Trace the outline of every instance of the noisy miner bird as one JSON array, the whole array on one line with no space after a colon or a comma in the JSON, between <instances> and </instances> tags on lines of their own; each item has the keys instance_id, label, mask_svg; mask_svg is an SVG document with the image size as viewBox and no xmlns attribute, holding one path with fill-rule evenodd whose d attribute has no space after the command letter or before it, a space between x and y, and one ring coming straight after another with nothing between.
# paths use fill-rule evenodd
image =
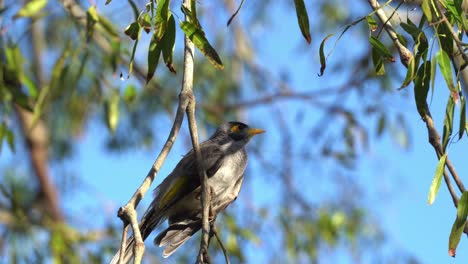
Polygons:
<instances>
[{"instance_id":1,"label":"noisy miner bird","mask_svg":"<svg viewBox=\"0 0 468 264\"><path fill-rule=\"evenodd\" d=\"M154 191L154 199L142 218L140 225L140 229L143 239L147 238L151 232L167 219L170 225L154 239L154 243L160 247L165 246L162 257L169 257L194 234L202 227L202 209L200 201L201 191L200 177L197 172L197 164L195 154L192 148L179 162L174 169ZM242 184L247 163L247 155L245 146L253 136L265 132L261 129L251 128L242 122L228 122L221 125L209 139L199 145L203 157L211 193L211 218L214 219L219 212L223 210L237 198ZM127 245L122 263L127 263L133 256L134 239L131 235ZM118 262L120 252L116 253L110 264L114 264Z\"/></svg>"}]
</instances>

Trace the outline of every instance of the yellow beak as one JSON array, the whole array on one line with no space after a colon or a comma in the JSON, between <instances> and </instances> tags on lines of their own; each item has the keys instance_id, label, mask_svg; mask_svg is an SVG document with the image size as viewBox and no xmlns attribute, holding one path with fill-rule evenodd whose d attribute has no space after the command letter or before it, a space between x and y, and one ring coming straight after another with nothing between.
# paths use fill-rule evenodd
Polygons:
<instances>
[{"instance_id":1,"label":"yellow beak","mask_svg":"<svg viewBox=\"0 0 468 264\"><path fill-rule=\"evenodd\" d=\"M254 128L249 128L248 132L247 132L249 136L252 136L266 132L265 131L265 130Z\"/></svg>"}]
</instances>

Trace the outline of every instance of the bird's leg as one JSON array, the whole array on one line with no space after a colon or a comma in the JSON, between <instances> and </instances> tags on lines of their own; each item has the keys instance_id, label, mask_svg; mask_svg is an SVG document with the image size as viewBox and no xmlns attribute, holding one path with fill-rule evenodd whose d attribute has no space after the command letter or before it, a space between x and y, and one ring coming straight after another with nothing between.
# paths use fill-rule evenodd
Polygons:
<instances>
[{"instance_id":1,"label":"bird's leg","mask_svg":"<svg viewBox=\"0 0 468 264\"><path fill-rule=\"evenodd\" d=\"M213 212L213 207L211 202L210 201L209 212L209 216L210 230L216 219L216 215L214 211ZM209 190L210 194L209 197L213 197L214 190L212 186L211 185Z\"/></svg>"}]
</instances>

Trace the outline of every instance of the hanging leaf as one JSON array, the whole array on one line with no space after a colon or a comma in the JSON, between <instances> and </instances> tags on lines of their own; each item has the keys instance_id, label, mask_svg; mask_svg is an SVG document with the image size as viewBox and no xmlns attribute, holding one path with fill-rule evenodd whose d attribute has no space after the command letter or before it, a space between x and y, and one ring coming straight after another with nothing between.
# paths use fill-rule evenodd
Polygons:
<instances>
[{"instance_id":1,"label":"hanging leaf","mask_svg":"<svg viewBox=\"0 0 468 264\"><path fill-rule=\"evenodd\" d=\"M394 62L395 60L390 51L381 43L379 39L374 36L369 37L369 41L373 48L384 58L390 61Z\"/></svg>"},{"instance_id":2,"label":"hanging leaf","mask_svg":"<svg viewBox=\"0 0 468 264\"><path fill-rule=\"evenodd\" d=\"M134 56L135 58L136 49L138 45L139 39L139 35L138 37L135 41L133 46L131 55L129 65L129 69L128 76L131 76L129 75L133 72Z\"/></svg>"},{"instance_id":3,"label":"hanging leaf","mask_svg":"<svg viewBox=\"0 0 468 264\"><path fill-rule=\"evenodd\" d=\"M462 97L461 100L460 118L459 127L459 139L461 139L463 137L465 125L466 125L466 102L465 97Z\"/></svg>"},{"instance_id":4,"label":"hanging leaf","mask_svg":"<svg viewBox=\"0 0 468 264\"><path fill-rule=\"evenodd\" d=\"M157 39L156 32L154 32L151 39L148 54L148 71L146 79L147 84L148 83L154 75L155 71L157 67L161 52L161 46L158 40Z\"/></svg>"},{"instance_id":5,"label":"hanging leaf","mask_svg":"<svg viewBox=\"0 0 468 264\"><path fill-rule=\"evenodd\" d=\"M127 86L124 91L123 96L122 96L124 101L128 104L132 104L135 100L137 96L137 91L135 85L131 84Z\"/></svg>"},{"instance_id":6,"label":"hanging leaf","mask_svg":"<svg viewBox=\"0 0 468 264\"><path fill-rule=\"evenodd\" d=\"M211 63L215 68L220 69L224 69L224 66L217 52L211 45L206 38L203 30L191 22L184 21L180 23L181 30L182 29L186 35L202 53Z\"/></svg>"},{"instance_id":7,"label":"hanging leaf","mask_svg":"<svg viewBox=\"0 0 468 264\"><path fill-rule=\"evenodd\" d=\"M438 62L439 67L445 80L455 103L457 102L459 98L457 90L454 84L454 82L452 72L450 59L448 55L445 51L441 49L436 55L436 58Z\"/></svg>"},{"instance_id":8,"label":"hanging leaf","mask_svg":"<svg viewBox=\"0 0 468 264\"><path fill-rule=\"evenodd\" d=\"M423 12L426 17L428 22L432 22L432 10L431 12L430 1L432 0L422 0L422 4L421 5Z\"/></svg>"},{"instance_id":9,"label":"hanging leaf","mask_svg":"<svg viewBox=\"0 0 468 264\"><path fill-rule=\"evenodd\" d=\"M453 97L450 96L447 103L446 110L446 114L444 119L444 123L442 141L443 150L445 151L449 141L451 135L453 130L453 119L454 109L455 103L454 105Z\"/></svg>"},{"instance_id":10,"label":"hanging leaf","mask_svg":"<svg viewBox=\"0 0 468 264\"><path fill-rule=\"evenodd\" d=\"M444 172L447 155L448 154L444 154L440 159L436 168L435 172L430 188L428 198L428 205L432 205L435 200L436 197L439 190L442 178L443 172Z\"/></svg>"},{"instance_id":11,"label":"hanging leaf","mask_svg":"<svg viewBox=\"0 0 468 264\"><path fill-rule=\"evenodd\" d=\"M407 70L406 76L402 84L399 89L402 89L406 87L415 79L416 75L417 68L416 65L416 60L414 56L413 55L410 59Z\"/></svg>"},{"instance_id":12,"label":"hanging leaf","mask_svg":"<svg viewBox=\"0 0 468 264\"><path fill-rule=\"evenodd\" d=\"M157 41L160 41L164 35L167 27L168 21L168 9L170 1L168 0L158 0L157 3L156 13L155 20L155 27L154 29L156 33L156 37Z\"/></svg>"},{"instance_id":13,"label":"hanging leaf","mask_svg":"<svg viewBox=\"0 0 468 264\"><path fill-rule=\"evenodd\" d=\"M323 39L320 45L319 51L320 63L321 65L320 72L318 75L318 76L322 76L326 68L326 60L328 56L326 57L324 53L324 47L325 43L329 38L333 36L333 34L329 34Z\"/></svg>"},{"instance_id":14,"label":"hanging leaf","mask_svg":"<svg viewBox=\"0 0 468 264\"><path fill-rule=\"evenodd\" d=\"M370 16L366 16L366 20L368 24L369 28L370 31L373 32L378 28L378 26L377 22L373 17L369 15Z\"/></svg>"},{"instance_id":15,"label":"hanging leaf","mask_svg":"<svg viewBox=\"0 0 468 264\"><path fill-rule=\"evenodd\" d=\"M148 13L144 13L138 17L138 22L142 28L143 28L146 33L148 33L150 32L152 28L152 24L151 17Z\"/></svg>"},{"instance_id":16,"label":"hanging leaf","mask_svg":"<svg viewBox=\"0 0 468 264\"><path fill-rule=\"evenodd\" d=\"M309 45L311 42L311 38L309 22L308 14L303 0L294 0L298 22L302 35L303 35Z\"/></svg>"},{"instance_id":17,"label":"hanging leaf","mask_svg":"<svg viewBox=\"0 0 468 264\"><path fill-rule=\"evenodd\" d=\"M429 88L429 84L431 69L430 62L426 61L419 68L414 81L414 90L415 98L417 109L421 117L424 117L426 114L427 96Z\"/></svg>"},{"instance_id":18,"label":"hanging leaf","mask_svg":"<svg viewBox=\"0 0 468 264\"><path fill-rule=\"evenodd\" d=\"M173 64L173 56L175 44L176 34L175 20L172 14L170 14L167 25L167 28L165 33L161 41L163 59L166 64L166 65L172 73L176 73L176 71Z\"/></svg>"},{"instance_id":19,"label":"hanging leaf","mask_svg":"<svg viewBox=\"0 0 468 264\"><path fill-rule=\"evenodd\" d=\"M137 22L133 22L125 29L124 33L128 36L133 40L135 40L139 38L141 30L140 32L140 30L141 28L139 23Z\"/></svg>"},{"instance_id":20,"label":"hanging leaf","mask_svg":"<svg viewBox=\"0 0 468 264\"><path fill-rule=\"evenodd\" d=\"M105 103L105 107L106 123L108 127L112 134L115 132L118 123L119 115L119 104L120 98L119 94L117 90L115 90L111 96L107 99Z\"/></svg>"},{"instance_id":21,"label":"hanging leaf","mask_svg":"<svg viewBox=\"0 0 468 264\"><path fill-rule=\"evenodd\" d=\"M241 0L241 2L236 10L231 16L228 20L227 22L227 26L229 26L233 20L237 15L242 7L244 3L244 0Z\"/></svg>"},{"instance_id":22,"label":"hanging leaf","mask_svg":"<svg viewBox=\"0 0 468 264\"><path fill-rule=\"evenodd\" d=\"M379 53L375 47L372 47L372 58L376 75L384 75L385 73L384 59L382 55Z\"/></svg>"},{"instance_id":23,"label":"hanging leaf","mask_svg":"<svg viewBox=\"0 0 468 264\"><path fill-rule=\"evenodd\" d=\"M139 15L139 11L137 6L133 0L128 0L129 3L132 8L134 14L135 20L137 20Z\"/></svg>"},{"instance_id":24,"label":"hanging leaf","mask_svg":"<svg viewBox=\"0 0 468 264\"><path fill-rule=\"evenodd\" d=\"M47 4L48 0L31 0L26 3L14 16L15 19L19 17L31 17L35 15L43 9Z\"/></svg>"},{"instance_id":25,"label":"hanging leaf","mask_svg":"<svg viewBox=\"0 0 468 264\"><path fill-rule=\"evenodd\" d=\"M458 203L457 212L456 218L451 230L449 238L449 248L448 252L450 257L455 257L456 251L458 245L466 223L468 212L468 192L464 191Z\"/></svg>"}]
</instances>

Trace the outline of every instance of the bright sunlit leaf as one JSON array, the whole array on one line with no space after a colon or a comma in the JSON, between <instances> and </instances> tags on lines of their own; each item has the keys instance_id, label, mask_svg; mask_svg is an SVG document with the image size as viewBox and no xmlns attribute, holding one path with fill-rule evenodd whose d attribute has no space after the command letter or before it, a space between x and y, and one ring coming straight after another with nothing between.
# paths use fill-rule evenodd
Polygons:
<instances>
[{"instance_id":1,"label":"bright sunlit leaf","mask_svg":"<svg viewBox=\"0 0 468 264\"><path fill-rule=\"evenodd\" d=\"M105 103L105 107L106 123L111 133L114 133L116 129L118 123L119 117L119 105L120 97L118 92L114 90L114 93L107 99Z\"/></svg>"},{"instance_id":2,"label":"bright sunlit leaf","mask_svg":"<svg viewBox=\"0 0 468 264\"><path fill-rule=\"evenodd\" d=\"M155 27L156 37L158 41L161 40L165 33L167 27L168 21L168 9L170 1L168 0L158 0L157 3L156 13L155 20Z\"/></svg>"},{"instance_id":3,"label":"bright sunlit leaf","mask_svg":"<svg viewBox=\"0 0 468 264\"><path fill-rule=\"evenodd\" d=\"M44 8L47 4L48 0L30 0L32 1L28 1L15 15L14 18L23 17L31 17L35 15Z\"/></svg>"},{"instance_id":4,"label":"bright sunlit leaf","mask_svg":"<svg viewBox=\"0 0 468 264\"><path fill-rule=\"evenodd\" d=\"M428 198L428 205L432 205L435 200L436 197L439 190L445 166L446 159L448 154L444 154L440 159L436 168L434 177L433 178L430 188Z\"/></svg>"},{"instance_id":5,"label":"bright sunlit leaf","mask_svg":"<svg viewBox=\"0 0 468 264\"><path fill-rule=\"evenodd\" d=\"M206 38L203 30L190 22L184 21L180 23L181 30L182 29L186 35L202 53L211 63L215 68L220 69L224 69L224 66L217 52L211 45Z\"/></svg>"}]
</instances>

